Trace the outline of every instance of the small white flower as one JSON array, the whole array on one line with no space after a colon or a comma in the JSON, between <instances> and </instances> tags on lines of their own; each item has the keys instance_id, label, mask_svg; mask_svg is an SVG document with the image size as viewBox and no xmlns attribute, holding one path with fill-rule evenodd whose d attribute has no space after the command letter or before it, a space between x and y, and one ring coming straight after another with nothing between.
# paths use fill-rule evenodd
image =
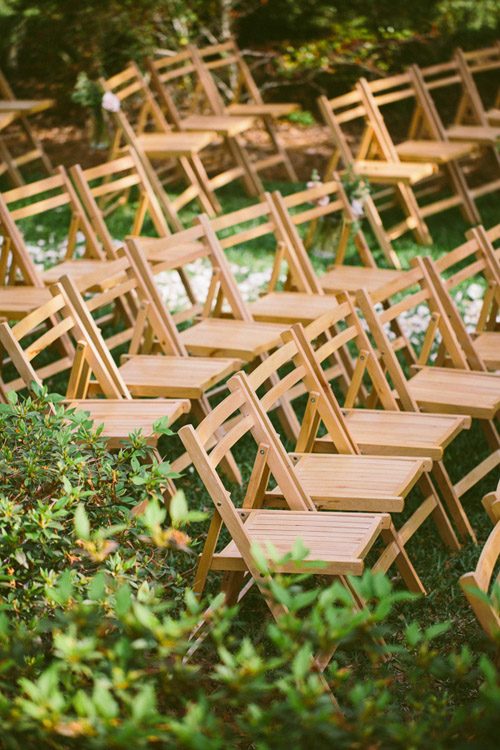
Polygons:
<instances>
[{"instance_id":1,"label":"small white flower","mask_svg":"<svg viewBox=\"0 0 500 750\"><path fill-rule=\"evenodd\" d=\"M354 198L353 199L351 203L351 208L354 215L356 219L361 217L363 215L364 211L362 202L358 199Z\"/></svg>"},{"instance_id":2,"label":"small white flower","mask_svg":"<svg viewBox=\"0 0 500 750\"><path fill-rule=\"evenodd\" d=\"M475 300L483 297L484 291L481 285L476 283L472 283L468 288L467 293L470 299Z\"/></svg>"},{"instance_id":3,"label":"small white flower","mask_svg":"<svg viewBox=\"0 0 500 750\"><path fill-rule=\"evenodd\" d=\"M317 203L318 206L324 206L328 205L330 201L330 197L327 195L321 196L323 197L318 198Z\"/></svg>"},{"instance_id":4,"label":"small white flower","mask_svg":"<svg viewBox=\"0 0 500 750\"><path fill-rule=\"evenodd\" d=\"M104 93L101 104L104 109L110 112L118 112L121 107L121 103L119 97L109 91Z\"/></svg>"}]
</instances>

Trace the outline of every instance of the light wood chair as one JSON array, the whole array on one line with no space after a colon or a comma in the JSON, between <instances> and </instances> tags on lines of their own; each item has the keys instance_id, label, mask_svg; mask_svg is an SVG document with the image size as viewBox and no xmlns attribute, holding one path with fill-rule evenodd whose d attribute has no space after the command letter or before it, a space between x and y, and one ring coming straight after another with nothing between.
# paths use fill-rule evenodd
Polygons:
<instances>
[{"instance_id":1,"label":"light wood chair","mask_svg":"<svg viewBox=\"0 0 500 750\"><path fill-rule=\"evenodd\" d=\"M307 561L319 560L323 555L327 566L320 569L327 575L359 574L363 568L362 561L385 525L391 532L382 536L392 553L380 556L372 569L385 571L394 560L410 590L422 592L423 587L408 559L404 547L387 514L349 513L331 513L318 511L312 497L298 475L278 436L253 393L243 372L229 380L231 393L195 431L190 425L180 429L179 434L214 504L214 512L206 542L200 558L194 585L195 594L202 595L209 570L222 570L227 574L223 587L229 603L244 595L250 577L260 589L263 575L256 567L252 554L252 544L259 543L267 556L266 542L273 544L282 555L290 552L299 537L308 549ZM250 432L257 445L256 455L241 510L235 506L217 471L220 461L237 442ZM263 509L265 490L272 475L282 491L285 509ZM215 552L223 524L228 529L232 540L219 552ZM216 428L226 431L224 437L211 452L207 452ZM283 563L275 572L291 572L297 569L291 561ZM282 610L270 604L273 615L278 616ZM376 521L373 527L373 518L386 518L380 527ZM229 419L232 426L225 426Z\"/></svg>"},{"instance_id":2,"label":"light wood chair","mask_svg":"<svg viewBox=\"0 0 500 750\"><path fill-rule=\"evenodd\" d=\"M500 632L500 602L498 598L498 592L490 591L491 583L500 555L500 492L498 486L496 491L488 494L483 499L483 504L494 526L484 546L475 570L460 576L460 585L481 626L487 635L497 640ZM498 587L500 583L500 577L496 576L494 583ZM490 602L486 601L490 593Z\"/></svg>"},{"instance_id":3,"label":"light wood chair","mask_svg":"<svg viewBox=\"0 0 500 750\"><path fill-rule=\"evenodd\" d=\"M211 409L206 393L226 378L240 366L240 360L228 358L190 357L166 308L158 315L153 301L135 265L125 256L115 261L115 267L110 269L104 291L98 292L88 299L84 299L86 291L95 289L97 272L75 282L65 275L60 282L80 324L83 338L97 350L116 386L138 399L155 397L191 399L193 416L202 420ZM132 326L128 328L123 324L115 325L116 317L113 313L107 318L101 314L120 305L127 306L131 295L136 298L137 315ZM89 380L89 373L84 371L85 386L90 396L100 392L100 385ZM122 353L120 366L116 365L111 353L123 352L126 342L130 342L126 353ZM175 463L175 471L182 471L186 466L186 456L182 455ZM239 481L240 477L233 462L226 467L234 480ZM161 353L149 354L154 340ZM99 329L93 316L99 320Z\"/></svg>"},{"instance_id":4,"label":"light wood chair","mask_svg":"<svg viewBox=\"0 0 500 750\"><path fill-rule=\"evenodd\" d=\"M426 468L432 468L438 480L447 475L442 460L445 449L471 421L460 416L409 414L399 411L398 406L350 299L345 295L337 308L308 326L305 330L298 323L283 335L285 345L249 374L249 382L257 393L270 374L274 374L273 387L260 397L263 408L269 412L283 392L288 392L291 399L307 391L308 397L296 449L301 461L307 453L336 454L379 457L390 462L395 456L408 458L423 457L435 461ZM403 537L407 540L415 531L421 522L432 513L446 543L454 546L457 542L447 520L443 520L443 510L428 478L425 474L419 481L426 500L404 526ZM353 470L352 487L355 499L343 498L336 508L345 509L381 510L396 513L403 506L399 503L384 505L390 493L388 489L385 502L378 493L382 485L364 485L363 473ZM347 344L356 344L358 355L350 387L342 409L330 386L338 376L339 370L330 363L336 351ZM461 536L476 538L458 497L451 491L443 495ZM373 388L367 401L381 401L384 409L354 408L359 399L366 403L366 397L361 392L368 374ZM390 483L399 472L387 466L387 478ZM286 357L293 360L295 369L288 369ZM327 431L323 437L317 437L321 426ZM373 464L374 477L379 474ZM335 334L341 323L342 331Z\"/></svg>"},{"instance_id":5,"label":"light wood chair","mask_svg":"<svg viewBox=\"0 0 500 750\"><path fill-rule=\"evenodd\" d=\"M370 294L365 290L358 290L357 301L371 332L382 363L395 389L396 395L403 409L410 411L422 411L434 413L451 413L468 416L478 420L487 440L490 451L489 455L453 485L453 492L460 498L481 479L500 464L500 439L494 421L500 408L500 378L496 374L486 372L471 363L449 321L448 314L439 297L435 295L426 275L424 261L417 258L414 267L401 283L395 283ZM413 346L405 352L411 376L406 375L395 351L397 340L391 341L385 327L398 316L402 316L417 309L420 316L424 306L428 306L429 322L426 334L417 354ZM427 364L437 332L442 336L442 346L449 358L450 367ZM397 299L397 304L378 310L378 302L391 302L393 297Z\"/></svg>"},{"instance_id":6,"label":"light wood chair","mask_svg":"<svg viewBox=\"0 0 500 750\"><path fill-rule=\"evenodd\" d=\"M56 284L50 288L51 300L25 316L23 320L11 327L6 322L0 323L0 339L4 361L1 372L4 395L10 390L31 390L33 382L39 385L50 382L58 374L58 389L61 389L62 374L66 372L65 383L66 399L62 402L65 407L87 411L96 426L104 424L103 434L110 449L120 449L122 443L134 430L142 430L149 444L156 448L159 435L154 430L154 423L161 417L168 417L170 425L190 410L190 402L186 399L154 399L134 401L130 392L124 384L115 382L93 342L86 337L82 326L61 286ZM89 373L93 373L105 398L86 398Z\"/></svg>"},{"instance_id":7,"label":"light wood chair","mask_svg":"<svg viewBox=\"0 0 500 750\"><path fill-rule=\"evenodd\" d=\"M174 231L182 230L183 226L178 214L166 196L165 201L168 208L168 213L161 207L144 169L134 149L130 147L125 149L122 156L95 167L83 170L80 165L75 165L70 168L70 173L94 230L99 239L104 246L114 248L113 239L105 221L120 207L127 205L132 189L138 193L137 209L131 216L130 229L121 236L114 239L124 240L125 233L140 234L148 217L158 236L165 236Z\"/></svg>"},{"instance_id":8,"label":"light wood chair","mask_svg":"<svg viewBox=\"0 0 500 750\"><path fill-rule=\"evenodd\" d=\"M194 198L198 201L202 210L212 215L221 211L200 156L201 151L218 137L214 131L194 132L174 132L165 117L146 81L135 62L131 62L122 72L106 80L101 78L100 83L105 92L114 94L120 102L120 109L111 113L116 132L109 159L117 157L124 142L134 148L139 157L159 201L167 213L167 202L160 175L161 168L155 169L152 163L160 161L165 169L165 162L174 168L174 179L179 171L187 184L186 189L171 202L176 212Z\"/></svg>"},{"instance_id":9,"label":"light wood chair","mask_svg":"<svg viewBox=\"0 0 500 750\"><path fill-rule=\"evenodd\" d=\"M24 178L19 168L40 161L43 168L49 175L54 173L53 167L40 141L37 137L28 118L29 116L46 110L55 104L54 100L50 99L22 100L17 99L7 79L0 69L0 130L2 129L1 120L5 127L14 120L20 124L30 149L17 156L12 155L3 138L0 136L0 159L4 162L0 166L0 174L7 173L14 186L19 187L25 184Z\"/></svg>"},{"instance_id":10,"label":"light wood chair","mask_svg":"<svg viewBox=\"0 0 500 750\"><path fill-rule=\"evenodd\" d=\"M270 155L256 161L253 165L258 172L282 164L288 180L297 181L297 177L287 152L279 135L277 124L278 119L300 109L297 103L265 103L248 66L234 38L226 42L202 48L189 47L191 58L198 72L200 84L199 96L203 96L214 115L227 115L259 118L269 136L272 150Z\"/></svg>"},{"instance_id":11,"label":"light wood chair","mask_svg":"<svg viewBox=\"0 0 500 750\"><path fill-rule=\"evenodd\" d=\"M490 47L477 50L467 51L462 53L464 59L471 74L476 75L500 69L500 42L498 41ZM500 127L500 86L494 99L493 106L486 109L486 115L488 124L495 127ZM458 121L461 122L463 117L467 117L474 108L474 104L471 100L469 91L465 92L458 110Z\"/></svg>"},{"instance_id":12,"label":"light wood chair","mask_svg":"<svg viewBox=\"0 0 500 750\"><path fill-rule=\"evenodd\" d=\"M3 236L0 258L0 280L3 285L0 289L0 315L10 320L18 319L50 298L50 294L45 287L57 281L62 274L69 273L74 276L85 275L98 268L105 267L106 263L117 257L114 248L102 246L97 238L74 189L63 167L58 167L55 175L0 194L0 230ZM68 224L67 245L59 262L43 270L38 270L25 243L22 230L23 220L49 212L61 210L66 207ZM80 240L79 233L83 236L83 254L78 258Z\"/></svg>"},{"instance_id":13,"label":"light wood chair","mask_svg":"<svg viewBox=\"0 0 500 750\"><path fill-rule=\"evenodd\" d=\"M239 116L221 113L210 113L199 107L199 92L202 87L200 82L207 73L196 65L191 61L191 50L184 50L176 54L164 56L156 59L146 58L145 63L151 77L152 86L156 92L159 104L166 117L178 131L216 132L222 140L225 154L229 157L232 167L224 172L219 165L217 169L217 176L210 181L214 189L231 181L238 176L242 178L246 190L249 195L259 195L263 189L257 170L245 148L243 134L254 125L254 116Z\"/></svg>"},{"instance_id":14,"label":"light wood chair","mask_svg":"<svg viewBox=\"0 0 500 750\"><path fill-rule=\"evenodd\" d=\"M432 244L432 239L424 218L424 214L416 199L413 188L432 177L438 169L432 162L402 162L386 129L383 120L379 116L376 130L373 129L373 106L367 107L358 87L347 94L330 99L325 96L318 97L318 105L324 120L330 131L334 146L333 152L325 172L325 181L331 179L334 171L339 169L339 163L355 177L367 180L369 184L381 185L382 189L373 198L385 201L376 208L375 202L365 202L365 213L375 234L384 232L389 242L411 231L420 244ZM381 226L379 211L398 205L404 214L404 219L391 227ZM360 119L363 131L357 152L351 148L349 136L344 130L346 122L358 124Z\"/></svg>"}]
</instances>

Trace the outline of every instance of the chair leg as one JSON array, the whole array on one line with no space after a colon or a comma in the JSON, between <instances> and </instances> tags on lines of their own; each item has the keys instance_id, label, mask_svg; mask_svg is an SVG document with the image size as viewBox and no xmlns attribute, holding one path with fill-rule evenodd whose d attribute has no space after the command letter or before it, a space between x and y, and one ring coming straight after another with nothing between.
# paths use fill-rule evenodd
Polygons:
<instances>
[{"instance_id":1,"label":"chair leg","mask_svg":"<svg viewBox=\"0 0 500 750\"><path fill-rule=\"evenodd\" d=\"M391 523L390 527L381 533L383 541L389 546L395 545L396 549L396 555L394 561L409 591L413 593L426 594L426 591L406 551L398 533L393 524Z\"/></svg>"},{"instance_id":2,"label":"chair leg","mask_svg":"<svg viewBox=\"0 0 500 750\"><path fill-rule=\"evenodd\" d=\"M433 465L433 473L438 487L441 492L449 512L452 518L455 523L462 540L470 539L477 545L477 539L459 497L456 492L445 467L443 461L435 461Z\"/></svg>"},{"instance_id":3,"label":"chair leg","mask_svg":"<svg viewBox=\"0 0 500 750\"><path fill-rule=\"evenodd\" d=\"M289 179L294 182L298 182L298 178L289 158L288 154L281 141L278 135L276 126L270 116L264 116L263 120L267 131L271 139L276 150L280 155Z\"/></svg>"},{"instance_id":4,"label":"chair leg","mask_svg":"<svg viewBox=\"0 0 500 750\"><path fill-rule=\"evenodd\" d=\"M441 537L443 541L450 549L457 550L461 548L461 546L435 489L428 474L424 473L420 478L419 482L419 486L426 498L432 497L434 501L434 508L432 511L432 515Z\"/></svg>"}]
</instances>

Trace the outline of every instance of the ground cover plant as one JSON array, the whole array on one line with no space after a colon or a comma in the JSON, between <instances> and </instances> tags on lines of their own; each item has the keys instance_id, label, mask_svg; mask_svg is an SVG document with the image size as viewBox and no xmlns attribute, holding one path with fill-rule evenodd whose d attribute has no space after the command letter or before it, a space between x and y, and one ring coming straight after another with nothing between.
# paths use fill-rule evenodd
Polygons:
<instances>
[{"instance_id":1,"label":"ground cover plant","mask_svg":"<svg viewBox=\"0 0 500 750\"><path fill-rule=\"evenodd\" d=\"M0 407L0 552L0 732L6 747L102 748L115 747L247 748L322 747L358 748L495 747L500 703L494 645L483 635L457 584L462 573L473 568L490 526L479 499L496 484L491 476L465 496L466 508L478 536L479 548L469 544L453 555L443 546L429 522L407 548L430 594L422 599L401 596L401 582L365 577L360 585L370 608L359 616L346 607L343 591L327 581L277 580L271 594L286 602L291 613L276 627L260 594L251 591L240 608L228 611L215 599L204 642L194 649L191 639L206 603L198 603L188 591L209 524L188 512L210 513L210 502L196 473L190 470L176 482L184 494L173 504L171 518L155 499L169 470L168 464L144 463L149 449L137 434L113 456L82 414L67 415L42 389L26 400L21 396ZM417 251L438 256L462 242L466 227L454 211L430 222L435 241L433 248L419 248L407 237L395 243L404 267ZM252 243L228 253L241 281L251 281L245 294L256 294L272 264L273 244ZM29 245L39 262L63 240L67 222L62 211L53 215L50 227L38 219L24 227ZM327 679L343 711L335 711L318 678L309 671L310 656L320 645L340 644ZM479 434L472 430L452 446L452 462L459 473L481 453ZM165 431L159 451L170 460L180 451L179 440ZM486 227L497 221L495 199L487 198L480 203ZM320 273L330 261L326 247L311 248L314 265ZM224 199L225 212L243 206L246 199L233 190ZM250 472L243 440L235 455L247 481ZM132 513L145 499L151 502L147 513ZM211 577L208 596L217 596L218 582ZM296 185L266 185L292 192ZM192 276L203 276L204 268L194 268ZM384 635L390 657L379 644Z\"/></svg>"}]
</instances>

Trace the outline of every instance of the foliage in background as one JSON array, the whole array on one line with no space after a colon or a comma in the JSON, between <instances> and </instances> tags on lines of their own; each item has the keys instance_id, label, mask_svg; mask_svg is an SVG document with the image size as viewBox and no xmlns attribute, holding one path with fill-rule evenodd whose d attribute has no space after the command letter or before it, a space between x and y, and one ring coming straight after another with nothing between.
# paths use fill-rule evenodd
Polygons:
<instances>
[{"instance_id":1,"label":"foliage in background","mask_svg":"<svg viewBox=\"0 0 500 750\"><path fill-rule=\"evenodd\" d=\"M457 44L470 48L483 46L498 37L500 23L497 0L423 0L419 3L359 0L271 0L94 0L78 3L59 0L0 0L0 62L21 86L24 79L37 80L42 86L47 85L67 103L79 73L84 72L91 78L116 72L131 58L138 59L158 48L166 50L179 50L189 42L204 45L225 39L233 32L242 46L252 48L251 64L261 85L277 98L294 98L310 109L319 91L333 95L344 91L363 73L374 77L398 70L410 62L426 63L446 59Z\"/></svg>"}]
</instances>

